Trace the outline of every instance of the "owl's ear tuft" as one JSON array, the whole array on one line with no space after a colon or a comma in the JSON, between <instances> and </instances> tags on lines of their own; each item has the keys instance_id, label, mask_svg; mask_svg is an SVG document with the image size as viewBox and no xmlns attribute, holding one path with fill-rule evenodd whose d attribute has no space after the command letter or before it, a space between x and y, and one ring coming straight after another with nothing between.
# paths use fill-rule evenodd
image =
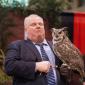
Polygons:
<instances>
[{"instance_id":1,"label":"owl's ear tuft","mask_svg":"<svg viewBox=\"0 0 85 85\"><path fill-rule=\"evenodd\" d=\"M67 31L68 27L64 27L63 26L62 31Z\"/></svg>"},{"instance_id":2,"label":"owl's ear tuft","mask_svg":"<svg viewBox=\"0 0 85 85\"><path fill-rule=\"evenodd\" d=\"M64 27L63 26L62 31L64 31L65 34L68 35L68 27Z\"/></svg>"},{"instance_id":3,"label":"owl's ear tuft","mask_svg":"<svg viewBox=\"0 0 85 85\"><path fill-rule=\"evenodd\" d=\"M56 29L57 28L51 28L51 32L54 32Z\"/></svg>"}]
</instances>

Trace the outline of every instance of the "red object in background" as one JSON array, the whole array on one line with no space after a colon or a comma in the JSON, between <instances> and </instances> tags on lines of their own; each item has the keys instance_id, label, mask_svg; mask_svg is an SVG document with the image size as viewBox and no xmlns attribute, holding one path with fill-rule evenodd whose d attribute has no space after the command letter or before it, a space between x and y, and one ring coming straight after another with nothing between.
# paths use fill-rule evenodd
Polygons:
<instances>
[{"instance_id":1,"label":"red object in background","mask_svg":"<svg viewBox=\"0 0 85 85\"><path fill-rule=\"evenodd\" d=\"M73 32L74 39L73 37L73 42L80 50L84 55L85 53L85 13L75 13L74 16L74 32L73 30L74 34Z\"/></svg>"}]
</instances>

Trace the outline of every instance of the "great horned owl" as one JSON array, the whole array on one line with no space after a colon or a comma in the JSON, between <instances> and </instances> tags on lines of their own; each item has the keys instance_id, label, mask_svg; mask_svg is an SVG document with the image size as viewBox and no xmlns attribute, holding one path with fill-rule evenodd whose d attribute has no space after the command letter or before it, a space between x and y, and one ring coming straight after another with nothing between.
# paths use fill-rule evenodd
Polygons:
<instances>
[{"instance_id":1,"label":"great horned owl","mask_svg":"<svg viewBox=\"0 0 85 85\"><path fill-rule=\"evenodd\" d=\"M75 70L79 72L82 78L85 77L84 70L84 63L81 52L79 50L76 46L72 44L72 43L69 39L66 34L66 27L62 27L64 28L58 29L53 28L52 37L53 35L53 41L52 39L53 43L53 48L54 52L64 64L66 64L71 68L69 69Z\"/></svg>"}]
</instances>

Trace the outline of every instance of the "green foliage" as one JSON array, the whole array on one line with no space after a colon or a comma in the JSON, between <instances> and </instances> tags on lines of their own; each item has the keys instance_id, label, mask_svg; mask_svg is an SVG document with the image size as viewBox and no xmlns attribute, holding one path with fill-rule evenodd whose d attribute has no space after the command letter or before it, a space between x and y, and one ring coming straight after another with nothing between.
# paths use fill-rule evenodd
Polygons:
<instances>
[{"instance_id":1,"label":"green foliage","mask_svg":"<svg viewBox=\"0 0 85 85\"><path fill-rule=\"evenodd\" d=\"M36 13L43 17L43 19L44 17L46 21L47 20L49 24L49 28L55 27L59 27L61 25L60 22L61 18L60 20L60 15L64 9L68 7L68 3L66 2L64 1L66 0L29 0L29 4L28 9L34 11L34 13Z\"/></svg>"},{"instance_id":2,"label":"green foliage","mask_svg":"<svg viewBox=\"0 0 85 85\"><path fill-rule=\"evenodd\" d=\"M11 83L12 81L11 77L7 76L5 72L4 71L3 64L4 58L5 56L3 51L2 50L1 48L0 50L0 85L7 85L7 83Z\"/></svg>"},{"instance_id":3,"label":"green foliage","mask_svg":"<svg viewBox=\"0 0 85 85\"><path fill-rule=\"evenodd\" d=\"M7 7L10 11L11 9L13 13L19 16L23 16L22 17L27 15L28 14L28 10L26 6L25 5L25 4L18 2L20 1L14 0L10 1L13 3L9 3L9 0L0 0L0 6L6 8L7 10Z\"/></svg>"},{"instance_id":4,"label":"green foliage","mask_svg":"<svg viewBox=\"0 0 85 85\"><path fill-rule=\"evenodd\" d=\"M12 81L11 77L7 76L3 70L1 68L0 70L0 85L7 85L7 83L11 83Z\"/></svg>"}]
</instances>

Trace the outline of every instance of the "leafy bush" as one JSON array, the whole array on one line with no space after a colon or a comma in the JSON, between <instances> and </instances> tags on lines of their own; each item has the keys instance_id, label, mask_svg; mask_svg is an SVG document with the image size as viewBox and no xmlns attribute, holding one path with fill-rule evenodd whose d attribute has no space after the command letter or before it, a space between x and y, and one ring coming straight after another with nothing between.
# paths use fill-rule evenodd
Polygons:
<instances>
[{"instance_id":1,"label":"leafy bush","mask_svg":"<svg viewBox=\"0 0 85 85\"><path fill-rule=\"evenodd\" d=\"M11 85L12 81L11 77L7 76L5 72L4 71L3 63L4 59L5 55L4 57L4 53L0 48L0 85Z\"/></svg>"}]
</instances>

